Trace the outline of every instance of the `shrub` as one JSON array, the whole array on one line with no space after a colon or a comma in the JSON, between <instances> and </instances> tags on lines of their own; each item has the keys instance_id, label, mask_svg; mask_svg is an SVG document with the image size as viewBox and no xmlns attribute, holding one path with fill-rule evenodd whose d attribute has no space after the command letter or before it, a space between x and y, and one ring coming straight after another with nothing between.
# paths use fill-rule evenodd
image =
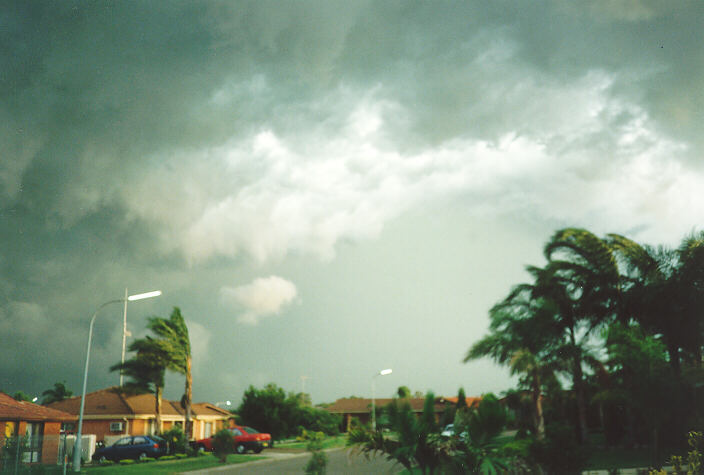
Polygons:
<instances>
[{"instance_id":1,"label":"shrub","mask_svg":"<svg viewBox=\"0 0 704 475\"><path fill-rule=\"evenodd\" d=\"M185 453L177 453L172 457L175 457L177 459L181 459L189 457L189 455ZM196 452L195 450L194 455L202 455L197 451Z\"/></svg>"},{"instance_id":2,"label":"shrub","mask_svg":"<svg viewBox=\"0 0 704 475\"><path fill-rule=\"evenodd\" d=\"M138 461L141 463L152 462L156 460L155 458L150 457L146 457Z\"/></svg>"},{"instance_id":3,"label":"shrub","mask_svg":"<svg viewBox=\"0 0 704 475\"><path fill-rule=\"evenodd\" d=\"M538 464L549 473L562 473L567 474L576 473L580 473L588 458L588 454L585 448L580 446L576 439L574 430L571 426L555 424L546 428L546 438L541 441L535 441L530 448L530 454L533 461Z\"/></svg>"},{"instance_id":4,"label":"shrub","mask_svg":"<svg viewBox=\"0 0 704 475\"><path fill-rule=\"evenodd\" d=\"M135 463L135 460L129 459L122 459L124 460L120 460L119 463L121 465L130 465Z\"/></svg>"},{"instance_id":5,"label":"shrub","mask_svg":"<svg viewBox=\"0 0 704 475\"><path fill-rule=\"evenodd\" d=\"M214 453L223 464L225 462L228 454L232 453L233 449L234 440L232 435L228 429L222 429L216 433L213 438L213 445Z\"/></svg>"},{"instance_id":6,"label":"shrub","mask_svg":"<svg viewBox=\"0 0 704 475\"><path fill-rule=\"evenodd\" d=\"M163 456L158 460L162 461L175 460L179 458L175 455L165 455L167 456ZM182 454L180 455L184 455L186 454Z\"/></svg>"},{"instance_id":7,"label":"shrub","mask_svg":"<svg viewBox=\"0 0 704 475\"><path fill-rule=\"evenodd\" d=\"M185 453L188 446L188 442L184 433L180 427L176 426L161 434L161 435L167 442L168 454L171 455L177 453Z\"/></svg>"},{"instance_id":8,"label":"shrub","mask_svg":"<svg viewBox=\"0 0 704 475\"><path fill-rule=\"evenodd\" d=\"M322 432L308 432L303 429L301 438L308 441L306 449L311 453L311 457L304 469L306 474L320 475L324 475L326 471L326 467L328 460L327 456L322 449L322 442L325 438L325 434Z\"/></svg>"}]
</instances>

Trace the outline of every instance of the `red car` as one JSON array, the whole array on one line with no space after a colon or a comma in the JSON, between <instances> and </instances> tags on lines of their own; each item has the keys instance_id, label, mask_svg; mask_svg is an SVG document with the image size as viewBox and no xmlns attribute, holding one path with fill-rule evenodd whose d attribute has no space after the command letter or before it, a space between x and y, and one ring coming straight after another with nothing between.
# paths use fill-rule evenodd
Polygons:
<instances>
[{"instance_id":1,"label":"red car","mask_svg":"<svg viewBox=\"0 0 704 475\"><path fill-rule=\"evenodd\" d=\"M261 433L250 427L244 426L235 426L227 429L233 435L234 451L239 454L243 454L249 450L259 453L265 448L272 446L271 435L267 433ZM194 445L198 450L205 451L213 451L213 437L211 437L195 441Z\"/></svg>"}]
</instances>

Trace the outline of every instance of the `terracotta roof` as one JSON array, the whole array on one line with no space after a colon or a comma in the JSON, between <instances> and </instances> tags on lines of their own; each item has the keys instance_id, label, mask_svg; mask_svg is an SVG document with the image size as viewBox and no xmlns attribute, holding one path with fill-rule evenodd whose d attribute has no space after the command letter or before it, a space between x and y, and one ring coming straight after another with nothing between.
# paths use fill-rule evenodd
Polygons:
<instances>
[{"instance_id":1,"label":"terracotta roof","mask_svg":"<svg viewBox=\"0 0 704 475\"><path fill-rule=\"evenodd\" d=\"M465 400L468 407L474 407L478 405L482 398L480 397L466 397ZM451 404L456 405L458 401L458 397L454 396L456 397L447 397L439 398L442 400L439 402L445 402L445 401Z\"/></svg>"},{"instance_id":2,"label":"terracotta roof","mask_svg":"<svg viewBox=\"0 0 704 475\"><path fill-rule=\"evenodd\" d=\"M325 409L329 412L334 413L369 413L371 406L371 399L363 398L346 398L339 399ZM413 412L422 412L425 402L425 398L407 398ZM374 400L377 407L383 407L395 399L389 398L379 398ZM444 406L436 401L435 406L435 412L442 412Z\"/></svg>"},{"instance_id":3,"label":"terracotta roof","mask_svg":"<svg viewBox=\"0 0 704 475\"><path fill-rule=\"evenodd\" d=\"M42 421L75 421L76 417L69 413L29 402L25 401L18 401L6 394L0 391L0 420Z\"/></svg>"},{"instance_id":4,"label":"terracotta roof","mask_svg":"<svg viewBox=\"0 0 704 475\"><path fill-rule=\"evenodd\" d=\"M88 415L155 415L155 398L154 394L127 395L120 392L118 387L112 387L86 394L84 413ZM208 403L197 403L192 405L192 414L197 415L204 415L231 416L229 412ZM77 415L80 410L80 396L71 398L50 404L49 407L65 411ZM162 415L181 416L185 414L178 401L172 401L162 398Z\"/></svg>"},{"instance_id":5,"label":"terracotta roof","mask_svg":"<svg viewBox=\"0 0 704 475\"><path fill-rule=\"evenodd\" d=\"M235 417L232 413L226 410L209 403L193 403L191 407L192 407L192 412L197 415L223 416L230 417Z\"/></svg>"}]
</instances>

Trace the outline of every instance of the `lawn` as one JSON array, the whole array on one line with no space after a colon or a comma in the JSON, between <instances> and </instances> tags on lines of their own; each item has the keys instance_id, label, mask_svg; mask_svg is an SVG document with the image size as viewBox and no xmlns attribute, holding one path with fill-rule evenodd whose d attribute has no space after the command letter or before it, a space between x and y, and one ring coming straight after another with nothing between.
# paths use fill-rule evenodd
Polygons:
<instances>
[{"instance_id":1,"label":"lawn","mask_svg":"<svg viewBox=\"0 0 704 475\"><path fill-rule=\"evenodd\" d=\"M109 474L139 474L143 473L156 474L171 474L194 470L205 469L224 465L219 462L215 456L210 454L194 458L188 458L176 460L159 461L144 463L136 463L127 465L117 464L105 466L85 466L81 473L85 473L98 475ZM236 464L266 458L261 456L232 454L227 457L227 464Z\"/></svg>"},{"instance_id":2,"label":"lawn","mask_svg":"<svg viewBox=\"0 0 704 475\"><path fill-rule=\"evenodd\" d=\"M340 435L341 436L327 437L322 443L322 448L325 449L341 447L345 446L347 440L346 436ZM307 441L293 441L295 442L278 443L273 446L273 448L278 449L296 449L305 450L308 443Z\"/></svg>"}]
</instances>

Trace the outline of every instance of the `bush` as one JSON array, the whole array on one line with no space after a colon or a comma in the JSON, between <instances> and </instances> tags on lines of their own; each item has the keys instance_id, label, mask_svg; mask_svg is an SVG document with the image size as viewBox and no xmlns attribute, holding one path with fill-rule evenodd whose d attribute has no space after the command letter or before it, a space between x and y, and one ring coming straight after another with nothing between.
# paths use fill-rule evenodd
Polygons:
<instances>
[{"instance_id":1,"label":"bush","mask_svg":"<svg viewBox=\"0 0 704 475\"><path fill-rule=\"evenodd\" d=\"M188 442L185 435L183 431L180 427L176 426L161 434L161 435L167 442L168 454L171 455L177 453L186 453Z\"/></svg>"},{"instance_id":2,"label":"bush","mask_svg":"<svg viewBox=\"0 0 704 475\"><path fill-rule=\"evenodd\" d=\"M177 453L173 456L177 459L181 459L189 457L189 455L185 453ZM195 450L194 455L197 456L202 454L197 451L196 452ZM204 455L203 453L202 455Z\"/></svg>"},{"instance_id":3,"label":"bush","mask_svg":"<svg viewBox=\"0 0 704 475\"><path fill-rule=\"evenodd\" d=\"M157 459L150 457L146 457L142 459L137 462L143 463L156 461L155 460Z\"/></svg>"},{"instance_id":4,"label":"bush","mask_svg":"<svg viewBox=\"0 0 704 475\"><path fill-rule=\"evenodd\" d=\"M576 439L575 432L571 426L555 424L546 428L546 438L541 441L535 441L531 446L529 451L532 461L538 464L549 473L559 473L564 474L581 473L582 470L588 458L587 450L579 445Z\"/></svg>"},{"instance_id":5,"label":"bush","mask_svg":"<svg viewBox=\"0 0 704 475\"><path fill-rule=\"evenodd\" d=\"M137 461L130 459L122 459L124 460L120 460L119 463L121 465L130 465L135 463Z\"/></svg>"},{"instance_id":6,"label":"bush","mask_svg":"<svg viewBox=\"0 0 704 475\"><path fill-rule=\"evenodd\" d=\"M311 457L304 469L306 474L319 475L324 475L326 472L326 467L328 460L327 456L322 449L322 443L325 438L325 434L322 432L308 432L303 429L301 438L308 441L306 449L311 453Z\"/></svg>"},{"instance_id":7,"label":"bush","mask_svg":"<svg viewBox=\"0 0 704 475\"><path fill-rule=\"evenodd\" d=\"M216 456L217 456L221 463L225 462L228 454L232 453L233 449L234 441L233 437L230 431L226 429L222 429L216 433L213 438L213 449Z\"/></svg>"},{"instance_id":8,"label":"bush","mask_svg":"<svg viewBox=\"0 0 704 475\"><path fill-rule=\"evenodd\" d=\"M160 461L176 460L180 457L178 457L175 455L168 455L160 457ZM186 454L181 454L184 455Z\"/></svg>"}]
</instances>

